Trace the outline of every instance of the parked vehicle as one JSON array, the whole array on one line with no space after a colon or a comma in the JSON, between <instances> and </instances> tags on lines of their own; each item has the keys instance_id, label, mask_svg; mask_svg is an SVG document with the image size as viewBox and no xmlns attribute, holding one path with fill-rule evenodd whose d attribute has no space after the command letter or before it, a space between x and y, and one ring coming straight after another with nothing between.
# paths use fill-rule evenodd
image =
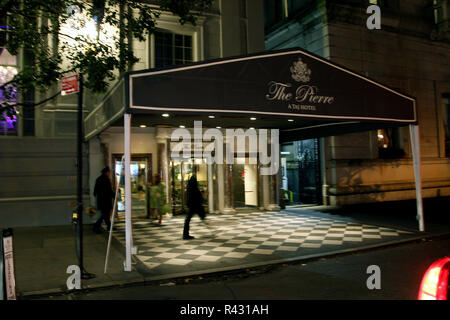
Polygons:
<instances>
[{"instance_id":1,"label":"parked vehicle","mask_svg":"<svg viewBox=\"0 0 450 320\"><path fill-rule=\"evenodd\" d=\"M428 268L423 277L422 280L418 296L418 300L447 300L449 296L449 291L450 257L445 257L435 262Z\"/></svg>"}]
</instances>

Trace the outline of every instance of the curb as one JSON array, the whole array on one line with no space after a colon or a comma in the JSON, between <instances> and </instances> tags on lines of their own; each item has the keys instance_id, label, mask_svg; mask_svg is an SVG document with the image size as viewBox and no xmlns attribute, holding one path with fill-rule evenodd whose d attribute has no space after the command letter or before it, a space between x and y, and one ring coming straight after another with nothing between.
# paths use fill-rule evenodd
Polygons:
<instances>
[{"instance_id":1,"label":"curb","mask_svg":"<svg viewBox=\"0 0 450 320\"><path fill-rule=\"evenodd\" d=\"M42 298L54 295L63 295L67 294L89 292L95 290L105 289L117 287L123 287L139 285L151 285L157 284L164 285L163 281L174 281L188 277L199 276L211 277L224 274L235 274L247 269L261 269L264 267L275 267L279 265L291 263L292 264L316 261L324 259L335 258L352 254L366 252L374 250L397 246L426 240L443 239L450 237L450 233L439 233L441 234L423 235L401 240L387 242L347 249L337 250L325 253L320 253L303 256L241 265L221 268L209 269L205 271L190 272L150 277L142 276L142 279L132 280L119 280L82 286L80 290L65 290L61 288L57 288L34 291L18 293L19 299L24 299Z\"/></svg>"}]
</instances>

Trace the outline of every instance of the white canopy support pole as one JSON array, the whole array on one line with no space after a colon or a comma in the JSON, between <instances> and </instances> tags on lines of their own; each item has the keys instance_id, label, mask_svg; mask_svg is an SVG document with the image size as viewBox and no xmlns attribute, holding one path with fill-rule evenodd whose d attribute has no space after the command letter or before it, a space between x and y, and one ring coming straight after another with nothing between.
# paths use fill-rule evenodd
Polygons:
<instances>
[{"instance_id":1,"label":"white canopy support pole","mask_svg":"<svg viewBox=\"0 0 450 320\"><path fill-rule=\"evenodd\" d=\"M416 217L419 223L419 231L425 231L424 219L423 206L422 189L421 166L420 142L419 133L419 125L409 125L410 133L410 137L413 160L414 171L416 192L417 210L417 215Z\"/></svg>"},{"instance_id":2,"label":"white canopy support pole","mask_svg":"<svg viewBox=\"0 0 450 320\"><path fill-rule=\"evenodd\" d=\"M126 256L124 267L124 271L131 271L132 240L131 210L132 203L131 200L131 180L130 163L131 157L130 153L131 137L131 114L124 114L124 145L125 179L125 224Z\"/></svg>"},{"instance_id":3,"label":"white canopy support pole","mask_svg":"<svg viewBox=\"0 0 450 320\"><path fill-rule=\"evenodd\" d=\"M113 209L113 211L111 219L111 225L110 227L108 240L107 249L105 261L104 271L105 275L107 273L107 269L109 258L110 249L114 224L116 212L117 210L117 202L119 186L121 178L121 171L119 174L119 181L116 186L114 202ZM123 168L124 162L124 156L122 156L120 164L121 164L121 168Z\"/></svg>"}]
</instances>

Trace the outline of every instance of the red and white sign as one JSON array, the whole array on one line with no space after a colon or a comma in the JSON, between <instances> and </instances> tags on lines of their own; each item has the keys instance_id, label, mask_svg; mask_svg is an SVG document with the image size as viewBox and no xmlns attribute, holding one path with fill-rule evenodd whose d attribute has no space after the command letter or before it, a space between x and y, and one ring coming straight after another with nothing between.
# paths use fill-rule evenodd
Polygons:
<instances>
[{"instance_id":1,"label":"red and white sign","mask_svg":"<svg viewBox=\"0 0 450 320\"><path fill-rule=\"evenodd\" d=\"M13 247L13 239L12 235L8 235L10 236L3 237L4 259L5 280L6 288L6 296L7 300L16 300L16 291L15 272L14 268Z\"/></svg>"},{"instance_id":2,"label":"red and white sign","mask_svg":"<svg viewBox=\"0 0 450 320\"><path fill-rule=\"evenodd\" d=\"M79 80L78 82L79 76L77 75L71 75L73 76L63 77L62 80L62 88L61 93L62 95L66 95L79 92Z\"/></svg>"}]
</instances>

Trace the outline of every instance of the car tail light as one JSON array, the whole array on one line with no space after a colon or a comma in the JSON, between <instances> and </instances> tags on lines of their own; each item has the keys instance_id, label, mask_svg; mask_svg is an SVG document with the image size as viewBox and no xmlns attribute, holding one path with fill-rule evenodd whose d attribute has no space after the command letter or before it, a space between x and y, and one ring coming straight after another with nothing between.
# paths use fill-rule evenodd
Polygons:
<instances>
[{"instance_id":1,"label":"car tail light","mask_svg":"<svg viewBox=\"0 0 450 320\"><path fill-rule=\"evenodd\" d=\"M450 257L446 257L435 262L428 268L422 280L418 296L418 300L447 300L448 282L450 266Z\"/></svg>"}]
</instances>

